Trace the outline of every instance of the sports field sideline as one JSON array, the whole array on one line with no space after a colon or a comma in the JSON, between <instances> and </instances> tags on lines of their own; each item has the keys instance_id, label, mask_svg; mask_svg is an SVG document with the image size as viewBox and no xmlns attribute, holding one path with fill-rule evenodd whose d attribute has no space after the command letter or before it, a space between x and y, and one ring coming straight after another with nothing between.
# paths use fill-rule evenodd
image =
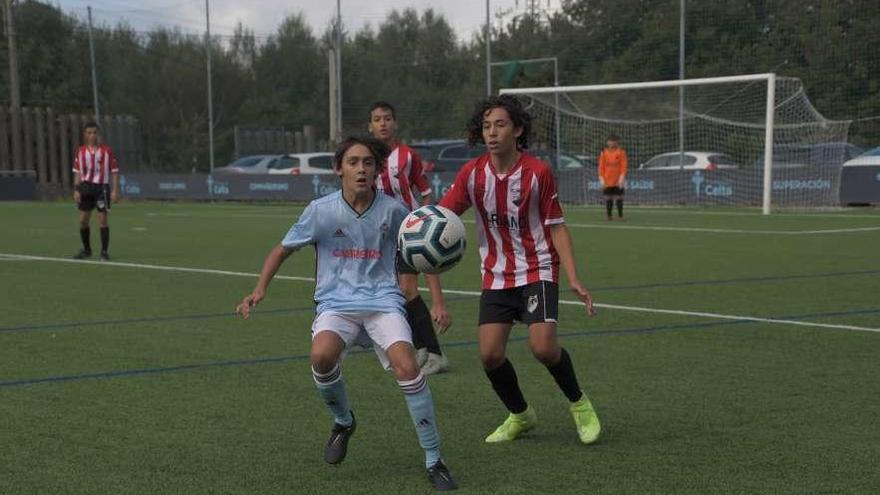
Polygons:
<instances>
[{"instance_id":1,"label":"sports field sideline","mask_svg":"<svg viewBox=\"0 0 880 495\"><path fill-rule=\"evenodd\" d=\"M562 304L559 330L603 422L604 435L596 446L579 445L562 395L522 342L512 342L509 355L520 371L523 390L541 420L538 429L510 445L485 445L482 438L506 415L481 370L476 352L477 257L474 237L463 263L443 277L455 326L441 339L454 371L431 378L447 459L465 493L870 493L879 491L880 397L880 211L854 210L760 215L756 210L628 209L626 222L606 222L599 208L567 208L583 281L592 291L601 313L588 320L579 304ZM0 493L428 493L406 409L392 377L380 369L372 353L358 353L345 362L349 392L361 424L344 466L326 467L320 453L330 425L307 367L314 263L310 250L293 255L253 319L246 322L232 317L233 304L251 289L265 253L294 221L302 206L275 204L120 203L112 212L112 263L70 261L78 246L74 207L63 203L0 203L0 295L3 301L0 338Z\"/></svg>"}]
</instances>

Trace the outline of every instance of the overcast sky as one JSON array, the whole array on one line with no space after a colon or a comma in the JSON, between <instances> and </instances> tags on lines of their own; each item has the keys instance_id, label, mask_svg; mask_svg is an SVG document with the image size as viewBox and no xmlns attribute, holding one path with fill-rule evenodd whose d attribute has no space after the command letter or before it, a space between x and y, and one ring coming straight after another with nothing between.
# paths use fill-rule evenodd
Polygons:
<instances>
[{"instance_id":1,"label":"overcast sky","mask_svg":"<svg viewBox=\"0 0 880 495\"><path fill-rule=\"evenodd\" d=\"M86 6L91 5L96 22L114 25L124 19L137 30L146 31L158 25L173 27L192 32L203 32L205 19L205 0L48 0L63 10L81 17L86 18ZM303 12L308 22L317 34L323 31L335 14L336 0L210 0L212 32L222 35L232 33L235 26L239 21L252 29L259 37L274 33L280 20L287 14ZM431 8L443 15L462 39L470 39L473 34L482 28L485 21L485 0L341 0L343 22L349 31L358 29L367 24L378 25L391 10L415 7L419 12ZM496 14L524 8L526 0L490 0L493 21ZM541 7L557 8L561 0L539 0Z\"/></svg>"}]
</instances>

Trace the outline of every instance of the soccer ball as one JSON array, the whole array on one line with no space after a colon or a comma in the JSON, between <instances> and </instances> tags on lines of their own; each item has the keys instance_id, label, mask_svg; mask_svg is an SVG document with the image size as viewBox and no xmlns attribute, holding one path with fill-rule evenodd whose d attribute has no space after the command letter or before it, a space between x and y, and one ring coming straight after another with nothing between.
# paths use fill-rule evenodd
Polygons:
<instances>
[{"instance_id":1,"label":"soccer ball","mask_svg":"<svg viewBox=\"0 0 880 495\"><path fill-rule=\"evenodd\" d=\"M418 272L432 274L441 273L451 268L461 260L466 247L466 232L462 221L452 210L436 205L425 205L411 212L404 220L400 227L398 238L400 254L405 263Z\"/></svg>"}]
</instances>

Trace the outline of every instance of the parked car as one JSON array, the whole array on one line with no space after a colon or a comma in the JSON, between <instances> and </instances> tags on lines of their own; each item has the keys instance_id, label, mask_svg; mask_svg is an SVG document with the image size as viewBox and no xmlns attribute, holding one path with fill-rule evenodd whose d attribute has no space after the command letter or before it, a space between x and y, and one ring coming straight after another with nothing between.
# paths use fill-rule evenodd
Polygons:
<instances>
[{"instance_id":1,"label":"parked car","mask_svg":"<svg viewBox=\"0 0 880 495\"><path fill-rule=\"evenodd\" d=\"M826 143L806 144L786 144L774 146L773 151L773 169L778 170L802 168L812 166L823 166L838 165L853 159L862 154L864 150L857 146L844 142L830 142ZM754 162L753 166L763 168L764 164L764 156L762 152Z\"/></svg>"},{"instance_id":2,"label":"parked car","mask_svg":"<svg viewBox=\"0 0 880 495\"><path fill-rule=\"evenodd\" d=\"M225 166L213 169L215 174L266 174L270 168L279 162L283 155L251 155L242 157Z\"/></svg>"},{"instance_id":3,"label":"parked car","mask_svg":"<svg viewBox=\"0 0 880 495\"><path fill-rule=\"evenodd\" d=\"M276 166L269 169L267 173L274 174L305 175L326 174L334 174L333 165L333 160L334 154L330 152L315 152L311 153L301 153L285 155L283 163L279 162Z\"/></svg>"},{"instance_id":4,"label":"parked car","mask_svg":"<svg viewBox=\"0 0 880 495\"><path fill-rule=\"evenodd\" d=\"M467 162L485 153L486 149L484 145L470 146L463 140L445 140L441 141L418 142L410 145L422 158L424 164L430 161L430 167L425 167L426 172L456 172ZM585 168L584 162L575 156L567 153L560 153L559 170L565 170ZM547 163L556 168L555 154L554 150L530 150L528 152Z\"/></svg>"},{"instance_id":5,"label":"parked car","mask_svg":"<svg viewBox=\"0 0 880 495\"><path fill-rule=\"evenodd\" d=\"M555 150L528 150L528 152L550 165L552 169L561 170L568 170L585 168L588 165L579 157L562 152L559 155L560 159L557 167Z\"/></svg>"},{"instance_id":6,"label":"parked car","mask_svg":"<svg viewBox=\"0 0 880 495\"><path fill-rule=\"evenodd\" d=\"M843 166L846 167L873 166L880 166L880 146L867 151L856 157L844 162Z\"/></svg>"},{"instance_id":7,"label":"parked car","mask_svg":"<svg viewBox=\"0 0 880 495\"><path fill-rule=\"evenodd\" d=\"M408 144L421 158L424 172L434 172L455 171L459 169L467 160L462 161L454 157L463 147L467 147L465 140L459 139L445 139L441 140L437 140L419 141ZM441 164L438 162L442 154L444 162ZM444 153L446 149L452 149L452 151Z\"/></svg>"},{"instance_id":8,"label":"parked car","mask_svg":"<svg viewBox=\"0 0 880 495\"><path fill-rule=\"evenodd\" d=\"M842 205L861 205L880 204L880 147L876 147L844 163L841 170L839 195Z\"/></svg>"},{"instance_id":9,"label":"parked car","mask_svg":"<svg viewBox=\"0 0 880 495\"><path fill-rule=\"evenodd\" d=\"M670 152L657 155L639 166L639 169L648 170L701 170L734 169L738 168L736 162L729 156L723 153L707 151L685 151L683 152Z\"/></svg>"}]
</instances>

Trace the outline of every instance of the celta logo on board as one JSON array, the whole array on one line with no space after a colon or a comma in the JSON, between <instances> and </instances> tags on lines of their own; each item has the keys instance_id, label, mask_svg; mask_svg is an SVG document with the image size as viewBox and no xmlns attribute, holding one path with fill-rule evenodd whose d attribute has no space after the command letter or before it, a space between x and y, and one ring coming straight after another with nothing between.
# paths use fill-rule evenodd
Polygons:
<instances>
[{"instance_id":1,"label":"celta logo on board","mask_svg":"<svg viewBox=\"0 0 880 495\"><path fill-rule=\"evenodd\" d=\"M698 199L703 196L712 197L729 197L733 195L733 187L725 182L717 181L708 181L703 175L700 170L696 170L692 176L690 181L694 184L695 190L695 194Z\"/></svg>"},{"instance_id":2,"label":"celta logo on board","mask_svg":"<svg viewBox=\"0 0 880 495\"><path fill-rule=\"evenodd\" d=\"M125 175L120 175L119 183L122 191L123 195L130 196L136 196L141 194L141 187L139 182L127 179Z\"/></svg>"},{"instance_id":3,"label":"celta logo on board","mask_svg":"<svg viewBox=\"0 0 880 495\"><path fill-rule=\"evenodd\" d=\"M218 181L215 180L212 175L209 174L206 180L210 195L228 195L230 192L230 188L228 182Z\"/></svg>"},{"instance_id":4,"label":"celta logo on board","mask_svg":"<svg viewBox=\"0 0 880 495\"><path fill-rule=\"evenodd\" d=\"M340 188L334 183L323 183L316 173L312 178L313 192L314 198L318 198L335 192Z\"/></svg>"}]
</instances>

